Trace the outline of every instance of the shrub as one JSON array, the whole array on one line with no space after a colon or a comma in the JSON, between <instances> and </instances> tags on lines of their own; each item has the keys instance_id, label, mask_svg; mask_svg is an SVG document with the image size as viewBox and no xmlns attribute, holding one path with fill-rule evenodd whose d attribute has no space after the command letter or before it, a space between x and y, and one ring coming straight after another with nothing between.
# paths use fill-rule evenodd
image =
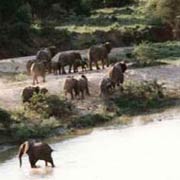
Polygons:
<instances>
[{"instance_id":1,"label":"shrub","mask_svg":"<svg viewBox=\"0 0 180 180\"><path fill-rule=\"evenodd\" d=\"M12 121L10 113L5 110L0 108L0 123L2 123L2 124L5 128L9 128L9 126L10 126Z\"/></svg>"},{"instance_id":2,"label":"shrub","mask_svg":"<svg viewBox=\"0 0 180 180\"><path fill-rule=\"evenodd\" d=\"M71 124L72 127L81 128L94 127L94 126L102 124L108 121L110 121L111 117L109 116L98 114L88 114L81 116L73 120Z\"/></svg>"},{"instance_id":3,"label":"shrub","mask_svg":"<svg viewBox=\"0 0 180 180\"><path fill-rule=\"evenodd\" d=\"M52 116L54 116L58 118L64 117L72 113L73 108L72 104L68 102L65 100L59 98L58 96L54 95L47 96L43 94L39 93L38 94L34 94L32 98L31 99L30 103L27 103L27 110L33 111L39 114L44 118L48 118Z\"/></svg>"},{"instance_id":4,"label":"shrub","mask_svg":"<svg viewBox=\"0 0 180 180\"><path fill-rule=\"evenodd\" d=\"M161 107L164 99L165 98L164 94L165 87L164 89L164 84L160 84L155 80L153 81L133 82L127 82L124 86L124 88L123 93L122 93L119 95L114 97L113 100L118 107L119 107L122 112L130 112L128 111L134 112L147 110L150 108L154 108Z\"/></svg>"},{"instance_id":5,"label":"shrub","mask_svg":"<svg viewBox=\"0 0 180 180\"><path fill-rule=\"evenodd\" d=\"M142 42L142 43L135 47L135 48L133 52L134 56L135 56L135 60L137 64L145 66L146 65L151 65L156 63L155 59L156 60L158 56L158 51L154 46L153 48L152 43L144 42Z\"/></svg>"}]
</instances>

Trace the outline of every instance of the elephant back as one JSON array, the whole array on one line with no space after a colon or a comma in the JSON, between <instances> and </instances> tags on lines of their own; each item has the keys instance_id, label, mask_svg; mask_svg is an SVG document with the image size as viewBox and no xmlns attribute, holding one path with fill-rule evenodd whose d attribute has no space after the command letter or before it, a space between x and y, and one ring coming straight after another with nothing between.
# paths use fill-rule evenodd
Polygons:
<instances>
[{"instance_id":1,"label":"elephant back","mask_svg":"<svg viewBox=\"0 0 180 180\"><path fill-rule=\"evenodd\" d=\"M48 144L40 142L37 142L33 144L29 147L29 149L27 153L29 154L33 154L36 159L36 157L41 160L48 159L53 150Z\"/></svg>"},{"instance_id":2,"label":"elephant back","mask_svg":"<svg viewBox=\"0 0 180 180\"><path fill-rule=\"evenodd\" d=\"M115 64L110 70L109 72L109 76L112 81L112 82L117 83L123 83L124 79L124 76L123 71L120 65L119 64Z\"/></svg>"},{"instance_id":3,"label":"elephant back","mask_svg":"<svg viewBox=\"0 0 180 180\"><path fill-rule=\"evenodd\" d=\"M51 59L51 53L46 47L45 49L39 50L36 55L36 59L39 61L45 61L49 62Z\"/></svg>"},{"instance_id":4,"label":"elephant back","mask_svg":"<svg viewBox=\"0 0 180 180\"><path fill-rule=\"evenodd\" d=\"M73 89L77 87L77 83L78 83L77 79L75 79L72 77L67 77L64 84L64 90L68 92L69 92Z\"/></svg>"},{"instance_id":5,"label":"elephant back","mask_svg":"<svg viewBox=\"0 0 180 180\"><path fill-rule=\"evenodd\" d=\"M107 96L108 94L109 96L110 90L113 86L113 82L112 82L111 78L107 77L104 77L101 82L100 87L101 95Z\"/></svg>"},{"instance_id":6,"label":"elephant back","mask_svg":"<svg viewBox=\"0 0 180 180\"><path fill-rule=\"evenodd\" d=\"M34 75L41 76L45 75L46 71L46 67L44 62L36 62L32 64L31 69L31 74Z\"/></svg>"},{"instance_id":7,"label":"elephant back","mask_svg":"<svg viewBox=\"0 0 180 180\"><path fill-rule=\"evenodd\" d=\"M29 102L32 97L34 93L39 93L40 89L37 85L37 87L33 87L29 86L29 87L24 88L22 92L22 99L23 103L28 102Z\"/></svg>"}]
</instances>

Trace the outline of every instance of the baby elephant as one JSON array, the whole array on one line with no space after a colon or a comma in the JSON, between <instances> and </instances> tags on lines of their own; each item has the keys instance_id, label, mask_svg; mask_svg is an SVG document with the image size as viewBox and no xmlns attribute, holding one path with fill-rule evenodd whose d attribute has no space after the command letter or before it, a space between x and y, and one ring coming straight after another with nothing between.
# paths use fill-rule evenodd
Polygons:
<instances>
[{"instance_id":1,"label":"baby elephant","mask_svg":"<svg viewBox=\"0 0 180 180\"><path fill-rule=\"evenodd\" d=\"M119 86L123 84L124 80L124 72L126 71L127 67L126 63L124 62L118 62L110 69L109 73L109 77L114 84L114 89L116 85Z\"/></svg>"},{"instance_id":2,"label":"baby elephant","mask_svg":"<svg viewBox=\"0 0 180 180\"><path fill-rule=\"evenodd\" d=\"M114 84L112 80L108 77L104 77L101 82L100 87L100 96L105 97L106 97L111 94L112 90L113 90Z\"/></svg>"},{"instance_id":3,"label":"baby elephant","mask_svg":"<svg viewBox=\"0 0 180 180\"><path fill-rule=\"evenodd\" d=\"M26 87L25 87L22 92L22 99L23 103L30 102L31 99L34 93L35 94L36 92L36 94L40 93L45 94L49 91L45 88L41 88L38 86L34 87L30 86Z\"/></svg>"},{"instance_id":4,"label":"baby elephant","mask_svg":"<svg viewBox=\"0 0 180 180\"><path fill-rule=\"evenodd\" d=\"M22 156L23 154L27 154L29 156L29 160L31 167L32 168L36 168L36 165L35 165L38 160L44 160L47 167L48 163L49 162L53 168L54 166L55 168L53 160L51 156L52 151L53 151L51 147L47 144L42 142L37 142L34 140L30 141L26 141L22 144L20 146L18 155L20 164L20 168L22 165Z\"/></svg>"},{"instance_id":5,"label":"baby elephant","mask_svg":"<svg viewBox=\"0 0 180 180\"><path fill-rule=\"evenodd\" d=\"M68 77L65 81L64 85L64 89L65 95L66 97L68 92L71 96L71 99L74 99L74 94L76 97L79 96L81 93L81 99L84 99L84 93L86 92L87 95L90 95L88 85L88 80L86 76L84 75L82 75L80 79L75 79L75 78L71 76L72 77Z\"/></svg>"}]
</instances>

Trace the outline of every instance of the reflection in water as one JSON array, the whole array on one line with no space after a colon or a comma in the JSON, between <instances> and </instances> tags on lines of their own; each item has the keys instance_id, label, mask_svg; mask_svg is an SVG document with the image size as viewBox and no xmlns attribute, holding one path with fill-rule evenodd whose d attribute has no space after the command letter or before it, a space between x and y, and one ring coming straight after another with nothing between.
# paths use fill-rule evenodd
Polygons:
<instances>
[{"instance_id":1,"label":"reflection in water","mask_svg":"<svg viewBox=\"0 0 180 180\"><path fill-rule=\"evenodd\" d=\"M180 163L180 121L175 120L169 121L159 122L147 125L132 127L124 129L98 130L89 135L84 136L50 145L56 150L52 154L55 162L56 168L45 167L45 163L41 160L36 164L41 167L36 169L31 169L28 160L27 156L23 158L23 163L22 168L19 168L19 163L16 156L9 160L0 164L0 179L11 178L11 177L15 180L71 180L75 179L80 180L111 180L109 179L138 180L180 180L180 175L179 171Z\"/></svg>"}]
</instances>

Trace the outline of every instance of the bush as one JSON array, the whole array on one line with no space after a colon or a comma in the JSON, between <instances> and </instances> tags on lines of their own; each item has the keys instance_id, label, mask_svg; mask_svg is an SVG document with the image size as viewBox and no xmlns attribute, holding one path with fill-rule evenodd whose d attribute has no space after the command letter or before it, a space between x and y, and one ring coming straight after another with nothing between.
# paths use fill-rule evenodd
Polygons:
<instances>
[{"instance_id":1,"label":"bush","mask_svg":"<svg viewBox=\"0 0 180 180\"><path fill-rule=\"evenodd\" d=\"M21 123L16 126L11 130L11 134L13 134L13 138L15 138L17 140L22 140L20 141L26 140L30 138L40 138L47 137L51 131L51 128L48 126L31 126L28 124Z\"/></svg>"},{"instance_id":2,"label":"bush","mask_svg":"<svg viewBox=\"0 0 180 180\"><path fill-rule=\"evenodd\" d=\"M153 45L152 47L152 43L144 42L142 42L142 43L135 47L134 52L133 50L134 57L135 55L135 60L138 65L146 66L147 65L152 65L156 63L156 60L158 56L158 51Z\"/></svg>"},{"instance_id":3,"label":"bush","mask_svg":"<svg viewBox=\"0 0 180 180\"><path fill-rule=\"evenodd\" d=\"M120 111L127 113L128 112L135 112L140 111L142 112L151 108L155 108L160 107L164 104L162 103L165 97L164 94L165 93L164 90L165 90L164 85L159 83L155 80L154 81L150 81L136 82L128 82L123 86L124 88L123 93L122 93L114 98L113 99L113 100L118 107L119 107Z\"/></svg>"},{"instance_id":4,"label":"bush","mask_svg":"<svg viewBox=\"0 0 180 180\"><path fill-rule=\"evenodd\" d=\"M10 126L12 121L10 113L5 110L0 108L0 123L2 123L2 124L5 128L9 128L9 126Z\"/></svg>"},{"instance_id":5,"label":"bush","mask_svg":"<svg viewBox=\"0 0 180 180\"><path fill-rule=\"evenodd\" d=\"M82 116L81 116L73 120L71 124L72 127L81 128L94 127L94 126L102 124L111 120L111 117L109 116L98 114L87 114Z\"/></svg>"},{"instance_id":6,"label":"bush","mask_svg":"<svg viewBox=\"0 0 180 180\"><path fill-rule=\"evenodd\" d=\"M30 103L27 103L27 110L33 111L41 115L41 117L46 118L48 118L52 116L59 118L65 117L66 116L72 113L73 109L73 105L65 100L59 98L58 96L54 95L47 96L43 94L39 93L38 94L34 94L32 98L31 99Z\"/></svg>"}]
</instances>

